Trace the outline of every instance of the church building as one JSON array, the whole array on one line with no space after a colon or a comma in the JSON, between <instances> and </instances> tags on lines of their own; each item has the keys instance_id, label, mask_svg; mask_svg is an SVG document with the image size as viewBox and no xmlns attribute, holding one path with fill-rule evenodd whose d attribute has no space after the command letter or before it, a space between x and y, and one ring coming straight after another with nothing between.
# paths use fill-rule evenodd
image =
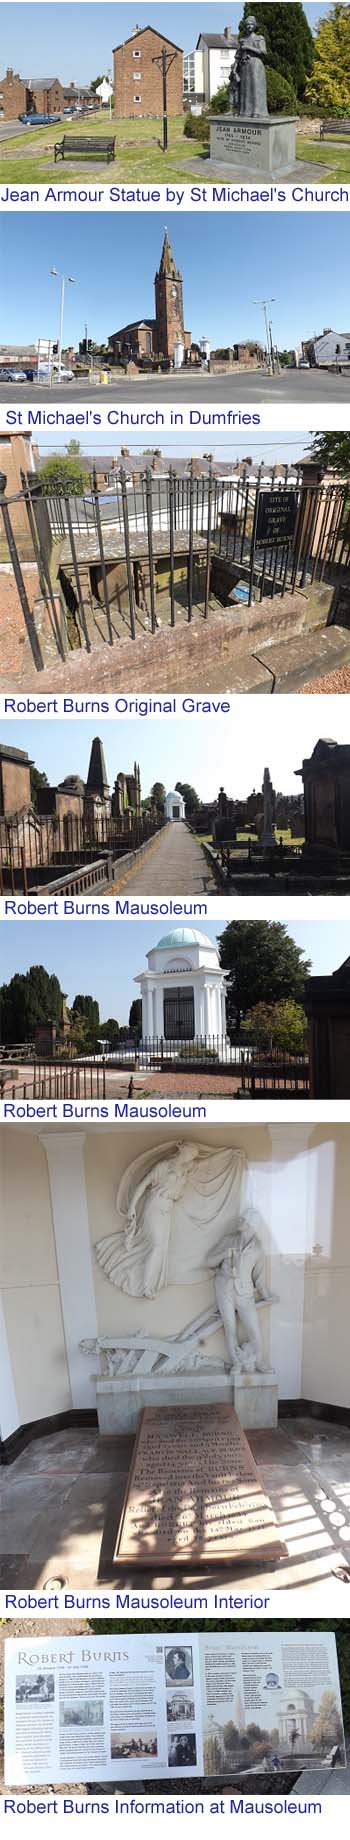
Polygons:
<instances>
[{"instance_id":1,"label":"church building","mask_svg":"<svg viewBox=\"0 0 350 1840\"><path fill-rule=\"evenodd\" d=\"M116 364L122 359L137 362L145 358L153 356L170 364L174 363L176 348L178 356L183 360L185 353L191 349L191 333L185 330L184 323L183 290L183 277L176 265L167 230L165 230L160 263L154 279L155 299L155 319L138 319L119 329L109 336L109 346Z\"/></svg>"}]
</instances>

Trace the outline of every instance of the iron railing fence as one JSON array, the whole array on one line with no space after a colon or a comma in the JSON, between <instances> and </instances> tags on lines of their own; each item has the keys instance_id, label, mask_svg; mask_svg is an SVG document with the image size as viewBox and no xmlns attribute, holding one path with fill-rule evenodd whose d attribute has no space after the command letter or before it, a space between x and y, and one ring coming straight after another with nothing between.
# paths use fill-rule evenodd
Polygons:
<instances>
[{"instance_id":1,"label":"iron railing fence","mask_svg":"<svg viewBox=\"0 0 350 1840\"><path fill-rule=\"evenodd\" d=\"M12 1060L15 1066L25 1060L25 1049L6 1048L1 1059L0 1082L5 1097L14 1099L39 1098L106 1098L113 1096L113 1075L124 1070L130 1074L159 1072L163 1077L165 1091L167 1073L221 1073L235 1075L240 1091L255 1097L273 1091L284 1091L290 1094L309 1091L309 1064L306 1054L283 1054L277 1050L261 1055L253 1048L242 1049L241 1044L232 1044L225 1037L207 1036L194 1041L170 1043L160 1037L138 1042L130 1038L118 1044L112 1052L108 1045L105 1053L75 1057L59 1054L53 1058L33 1054L32 1046L27 1050L28 1074L24 1081L12 1080Z\"/></svg>"},{"instance_id":2,"label":"iron railing fence","mask_svg":"<svg viewBox=\"0 0 350 1840\"><path fill-rule=\"evenodd\" d=\"M46 606L53 644L62 658L73 642L91 650L91 609L100 609L99 639L114 645L122 635L134 638L145 628L155 633L159 624L158 609L162 597L162 622L174 626L178 618L209 617L211 600L225 604L225 580L247 604L323 581L341 587L348 572L350 560L350 484L337 480L308 482L304 468L245 469L220 476L211 464L206 474L197 476L193 462L188 473L180 477L171 466L166 474L153 474L151 466L131 478L123 466L111 475L112 485L100 492L94 473L89 491L78 494L45 492L39 474L22 475L22 492L7 497L5 474L0 475L0 514L36 668L44 664L19 552L18 508L37 567L40 590ZM68 620L73 610L75 623L74 642Z\"/></svg>"}]
</instances>

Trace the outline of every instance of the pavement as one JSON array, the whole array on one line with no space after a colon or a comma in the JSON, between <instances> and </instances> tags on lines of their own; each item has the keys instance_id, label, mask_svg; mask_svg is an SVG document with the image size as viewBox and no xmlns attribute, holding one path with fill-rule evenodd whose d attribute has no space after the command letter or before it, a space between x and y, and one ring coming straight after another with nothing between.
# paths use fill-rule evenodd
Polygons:
<instances>
[{"instance_id":1,"label":"pavement","mask_svg":"<svg viewBox=\"0 0 350 1840\"><path fill-rule=\"evenodd\" d=\"M218 404L258 402L303 404L311 415L313 404L318 404L321 418L323 401L349 401L349 373L340 375L323 370L286 370L273 377L261 371L213 374L202 371L198 372L185 369L182 373L149 374L113 381L107 385L93 384L86 380L57 384L51 389L47 385L1 384L1 401L34 405L38 403L82 402L87 405L93 401L109 401L112 408L115 404L129 408L134 404L157 404L160 409L169 402L186 403L192 405L209 403Z\"/></svg>"},{"instance_id":2,"label":"pavement","mask_svg":"<svg viewBox=\"0 0 350 1840\"><path fill-rule=\"evenodd\" d=\"M171 823L158 837L139 865L132 869L131 873L115 883L111 892L118 892L126 884L128 894L160 896L189 894L194 896L200 893L215 894L217 890L215 879L207 861L202 844L193 836L184 824Z\"/></svg>"},{"instance_id":3,"label":"pavement","mask_svg":"<svg viewBox=\"0 0 350 1840\"><path fill-rule=\"evenodd\" d=\"M133 1437L103 1438L94 1427L76 1427L31 1440L10 1465L0 1469L0 1586L16 1589L35 1589L54 1579L63 1579L76 1590L103 1581L113 1586L121 1578L113 1557L134 1446ZM350 1571L349 1485L350 1430L347 1426L318 1420L306 1414L302 1417L284 1416L275 1430L250 1432L249 1441L265 1489L270 1498L288 1554L276 1567L235 1567L231 1579L227 1567L198 1567L185 1573L171 1565L162 1573L123 1567L123 1587L217 1586L228 1589L241 1578L250 1591L263 1589L305 1587L312 1615L312 1590L331 1579L335 1590L339 1568Z\"/></svg>"}]
</instances>

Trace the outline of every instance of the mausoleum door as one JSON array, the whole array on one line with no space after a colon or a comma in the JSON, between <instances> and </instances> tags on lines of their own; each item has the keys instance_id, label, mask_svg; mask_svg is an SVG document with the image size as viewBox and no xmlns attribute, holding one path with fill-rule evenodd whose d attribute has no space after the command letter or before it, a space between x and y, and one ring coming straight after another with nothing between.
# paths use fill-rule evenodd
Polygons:
<instances>
[{"instance_id":1,"label":"mausoleum door","mask_svg":"<svg viewBox=\"0 0 350 1840\"><path fill-rule=\"evenodd\" d=\"M172 813L174 822L179 822L180 820L180 807L177 805L173 805L173 809Z\"/></svg>"},{"instance_id":2,"label":"mausoleum door","mask_svg":"<svg viewBox=\"0 0 350 1840\"><path fill-rule=\"evenodd\" d=\"M164 993L164 1035L166 1040L193 1040L195 1033L194 1000L194 991L192 987L176 987Z\"/></svg>"}]
</instances>

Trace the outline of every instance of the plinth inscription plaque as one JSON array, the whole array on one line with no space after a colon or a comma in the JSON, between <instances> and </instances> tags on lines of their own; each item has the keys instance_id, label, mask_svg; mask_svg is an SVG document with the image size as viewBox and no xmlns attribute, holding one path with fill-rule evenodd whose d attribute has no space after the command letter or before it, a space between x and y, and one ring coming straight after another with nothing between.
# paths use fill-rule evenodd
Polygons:
<instances>
[{"instance_id":1,"label":"plinth inscription plaque","mask_svg":"<svg viewBox=\"0 0 350 1840\"><path fill-rule=\"evenodd\" d=\"M134 1561L143 1565L158 1563L224 1562L277 1559L287 1551L279 1538L273 1509L265 1493L245 1435L234 1409L230 1404L147 1408L142 1413L114 1559L121 1563Z\"/></svg>"}]
</instances>

